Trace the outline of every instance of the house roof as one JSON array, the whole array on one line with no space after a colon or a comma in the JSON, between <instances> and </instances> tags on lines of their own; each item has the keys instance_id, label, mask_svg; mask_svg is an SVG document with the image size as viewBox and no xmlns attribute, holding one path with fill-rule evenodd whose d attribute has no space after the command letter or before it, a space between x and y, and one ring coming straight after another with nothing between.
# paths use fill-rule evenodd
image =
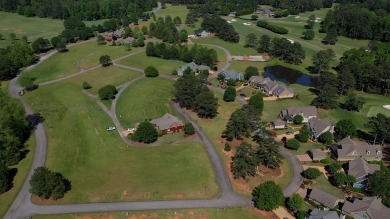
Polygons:
<instances>
[{"instance_id":1,"label":"house roof","mask_svg":"<svg viewBox=\"0 0 390 219\"><path fill-rule=\"evenodd\" d=\"M347 137L337 143L338 147L337 149L337 153L338 157L346 157L350 156L355 157L359 156L365 158L369 157L371 158L373 157L381 159L383 156L380 145L370 145L364 142L356 142L350 139L350 137Z\"/></svg>"},{"instance_id":2,"label":"house roof","mask_svg":"<svg viewBox=\"0 0 390 219\"><path fill-rule=\"evenodd\" d=\"M271 81L273 80L265 82L264 86L264 90L267 92L272 92L278 85L279 84L275 81Z\"/></svg>"},{"instance_id":3,"label":"house roof","mask_svg":"<svg viewBox=\"0 0 390 219\"><path fill-rule=\"evenodd\" d=\"M263 10L265 14L274 14L271 10L267 9Z\"/></svg>"},{"instance_id":4,"label":"house roof","mask_svg":"<svg viewBox=\"0 0 390 219\"><path fill-rule=\"evenodd\" d=\"M309 198L325 206L325 207L332 208L335 206L338 200L338 198L316 187L313 187L309 195Z\"/></svg>"},{"instance_id":5,"label":"house roof","mask_svg":"<svg viewBox=\"0 0 390 219\"><path fill-rule=\"evenodd\" d=\"M208 70L211 68L208 66L202 65L198 65L194 62L190 62L192 63L189 63L180 67L180 69L178 71L178 75L182 76L184 71L189 67L191 70L195 72L199 70L199 71Z\"/></svg>"},{"instance_id":6,"label":"house roof","mask_svg":"<svg viewBox=\"0 0 390 219\"><path fill-rule=\"evenodd\" d=\"M225 79L233 79L240 80L244 79L244 75L242 73L238 72L237 72L234 70L226 70L221 73L225 76Z\"/></svg>"},{"instance_id":7,"label":"house roof","mask_svg":"<svg viewBox=\"0 0 390 219\"><path fill-rule=\"evenodd\" d=\"M169 129L172 124L176 123L180 125L183 125L178 118L168 113L166 113L163 117L151 120L151 123L156 125L160 130L164 130Z\"/></svg>"},{"instance_id":8,"label":"house roof","mask_svg":"<svg viewBox=\"0 0 390 219\"><path fill-rule=\"evenodd\" d=\"M274 126L280 126L284 125L284 126L288 124L284 121L280 120L276 120L272 122Z\"/></svg>"},{"instance_id":9,"label":"house roof","mask_svg":"<svg viewBox=\"0 0 390 219\"><path fill-rule=\"evenodd\" d=\"M313 159L316 158L321 157L319 158L323 157L326 157L326 152L325 152L320 149L311 149L310 151L311 155L312 153Z\"/></svg>"},{"instance_id":10,"label":"house roof","mask_svg":"<svg viewBox=\"0 0 390 219\"><path fill-rule=\"evenodd\" d=\"M353 214L355 212L365 212L373 219L379 219L388 218L390 214L390 208L385 207L377 197L363 197L363 199L362 200L355 198L352 202L348 201L345 202L343 208L341 209L349 214Z\"/></svg>"},{"instance_id":11,"label":"house roof","mask_svg":"<svg viewBox=\"0 0 390 219\"><path fill-rule=\"evenodd\" d=\"M287 88L282 84L278 84L278 86L271 92L275 95L278 96L287 95L294 94L294 92L292 88Z\"/></svg>"},{"instance_id":12,"label":"house roof","mask_svg":"<svg viewBox=\"0 0 390 219\"><path fill-rule=\"evenodd\" d=\"M317 209L313 209L310 213L308 219L340 219L336 211L325 211Z\"/></svg>"},{"instance_id":13,"label":"house roof","mask_svg":"<svg viewBox=\"0 0 390 219\"><path fill-rule=\"evenodd\" d=\"M286 115L290 116L292 118L296 115L301 115L305 118L312 117L316 117L317 115L317 111L316 107L312 106L308 106L306 107L293 107L287 108L287 109L282 111L282 114L283 116Z\"/></svg>"},{"instance_id":14,"label":"house roof","mask_svg":"<svg viewBox=\"0 0 390 219\"><path fill-rule=\"evenodd\" d=\"M255 84L259 83L259 84L263 83L264 80L265 79L259 76L251 76L249 80L250 83L257 83Z\"/></svg>"},{"instance_id":15,"label":"house roof","mask_svg":"<svg viewBox=\"0 0 390 219\"><path fill-rule=\"evenodd\" d=\"M210 32L203 29L196 29L198 30L194 30L194 34L197 35L201 35L204 31L208 33Z\"/></svg>"},{"instance_id":16,"label":"house roof","mask_svg":"<svg viewBox=\"0 0 390 219\"><path fill-rule=\"evenodd\" d=\"M124 42L122 43L127 44L131 44L134 40L135 38L132 37L128 37L122 41Z\"/></svg>"},{"instance_id":17,"label":"house roof","mask_svg":"<svg viewBox=\"0 0 390 219\"><path fill-rule=\"evenodd\" d=\"M357 178L363 177L374 172L378 170L380 170L380 165L376 164L370 164L362 158L360 157L356 159L348 162L348 175L355 176L353 177Z\"/></svg>"},{"instance_id":18,"label":"house roof","mask_svg":"<svg viewBox=\"0 0 390 219\"><path fill-rule=\"evenodd\" d=\"M317 138L324 132L330 129L332 125L328 119L324 119L310 118L307 124L309 129L314 136L316 138Z\"/></svg>"}]
</instances>

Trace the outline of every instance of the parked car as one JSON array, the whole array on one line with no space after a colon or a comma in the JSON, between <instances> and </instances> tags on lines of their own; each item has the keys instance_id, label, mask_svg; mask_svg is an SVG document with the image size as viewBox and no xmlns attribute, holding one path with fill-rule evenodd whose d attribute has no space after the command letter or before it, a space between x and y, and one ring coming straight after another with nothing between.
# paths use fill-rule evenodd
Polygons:
<instances>
[{"instance_id":1,"label":"parked car","mask_svg":"<svg viewBox=\"0 0 390 219\"><path fill-rule=\"evenodd\" d=\"M110 131L116 130L116 127L114 126L110 126L112 127L109 127L105 130Z\"/></svg>"},{"instance_id":2,"label":"parked car","mask_svg":"<svg viewBox=\"0 0 390 219\"><path fill-rule=\"evenodd\" d=\"M288 135L290 135L294 133L292 130L290 130L285 133Z\"/></svg>"},{"instance_id":3,"label":"parked car","mask_svg":"<svg viewBox=\"0 0 390 219\"><path fill-rule=\"evenodd\" d=\"M134 133L136 129L134 128L127 128L127 132L132 133Z\"/></svg>"}]
</instances>

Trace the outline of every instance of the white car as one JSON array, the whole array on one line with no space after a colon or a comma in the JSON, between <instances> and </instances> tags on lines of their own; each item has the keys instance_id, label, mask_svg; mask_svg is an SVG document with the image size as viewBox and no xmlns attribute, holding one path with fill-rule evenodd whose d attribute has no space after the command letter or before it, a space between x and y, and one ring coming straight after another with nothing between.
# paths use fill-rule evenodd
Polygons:
<instances>
[{"instance_id":1,"label":"white car","mask_svg":"<svg viewBox=\"0 0 390 219\"><path fill-rule=\"evenodd\" d=\"M135 130L135 128L127 128L127 132L133 133Z\"/></svg>"},{"instance_id":2,"label":"white car","mask_svg":"<svg viewBox=\"0 0 390 219\"><path fill-rule=\"evenodd\" d=\"M109 127L105 130L110 131L116 130L116 127L114 126L110 127Z\"/></svg>"}]
</instances>

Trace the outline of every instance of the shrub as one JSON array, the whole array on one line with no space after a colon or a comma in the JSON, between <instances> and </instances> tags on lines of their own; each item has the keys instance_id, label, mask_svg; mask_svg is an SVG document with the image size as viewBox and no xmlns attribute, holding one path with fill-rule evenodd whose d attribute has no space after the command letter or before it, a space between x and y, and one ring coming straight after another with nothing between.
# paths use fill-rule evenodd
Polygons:
<instances>
[{"instance_id":1,"label":"shrub","mask_svg":"<svg viewBox=\"0 0 390 219\"><path fill-rule=\"evenodd\" d=\"M151 66L149 66L143 71L145 72L145 76L148 77L157 77L159 75L158 71L155 67Z\"/></svg>"},{"instance_id":2,"label":"shrub","mask_svg":"<svg viewBox=\"0 0 390 219\"><path fill-rule=\"evenodd\" d=\"M298 140L294 139L290 139L286 142L285 146L290 149L295 150L299 149L300 145L300 142Z\"/></svg>"},{"instance_id":3,"label":"shrub","mask_svg":"<svg viewBox=\"0 0 390 219\"><path fill-rule=\"evenodd\" d=\"M333 174L337 172L342 169L342 168L341 164L337 163L333 163L329 165L326 167L326 170L329 172L327 173Z\"/></svg>"},{"instance_id":4,"label":"shrub","mask_svg":"<svg viewBox=\"0 0 390 219\"><path fill-rule=\"evenodd\" d=\"M333 140L333 134L330 132L326 132L322 134L321 134L318 139L319 142L325 144L331 144Z\"/></svg>"},{"instance_id":5,"label":"shrub","mask_svg":"<svg viewBox=\"0 0 390 219\"><path fill-rule=\"evenodd\" d=\"M304 201L302 197L298 194L294 194L288 199L286 203L286 207L292 212L296 212L302 208Z\"/></svg>"},{"instance_id":6,"label":"shrub","mask_svg":"<svg viewBox=\"0 0 390 219\"><path fill-rule=\"evenodd\" d=\"M302 115L296 115L295 117L294 115L293 122L295 124L301 124L302 123L304 118L303 117Z\"/></svg>"},{"instance_id":7,"label":"shrub","mask_svg":"<svg viewBox=\"0 0 390 219\"><path fill-rule=\"evenodd\" d=\"M306 217L306 212L301 210L297 212L296 213L295 215L296 219L305 219Z\"/></svg>"},{"instance_id":8,"label":"shrub","mask_svg":"<svg viewBox=\"0 0 390 219\"><path fill-rule=\"evenodd\" d=\"M171 75L178 75L178 74L177 70L172 70Z\"/></svg>"},{"instance_id":9,"label":"shrub","mask_svg":"<svg viewBox=\"0 0 390 219\"><path fill-rule=\"evenodd\" d=\"M303 176L308 179L315 179L317 178L322 174L321 171L316 168L309 168L304 171L303 172Z\"/></svg>"},{"instance_id":10,"label":"shrub","mask_svg":"<svg viewBox=\"0 0 390 219\"><path fill-rule=\"evenodd\" d=\"M223 100L226 102L230 102L235 100L236 94L236 89L233 87L229 86L225 91L223 96Z\"/></svg>"},{"instance_id":11,"label":"shrub","mask_svg":"<svg viewBox=\"0 0 390 219\"><path fill-rule=\"evenodd\" d=\"M91 89L92 87L89 83L85 82L82 83L82 88L85 89Z\"/></svg>"},{"instance_id":12,"label":"shrub","mask_svg":"<svg viewBox=\"0 0 390 219\"><path fill-rule=\"evenodd\" d=\"M252 15L251 18L251 20L257 20L258 19L258 15Z\"/></svg>"},{"instance_id":13,"label":"shrub","mask_svg":"<svg viewBox=\"0 0 390 219\"><path fill-rule=\"evenodd\" d=\"M224 150L228 152L229 151L231 151L231 145L229 143L225 143L225 145Z\"/></svg>"},{"instance_id":14,"label":"shrub","mask_svg":"<svg viewBox=\"0 0 390 219\"><path fill-rule=\"evenodd\" d=\"M328 164L332 162L330 158L328 157L326 157L326 158L319 161L323 164Z\"/></svg>"},{"instance_id":15,"label":"shrub","mask_svg":"<svg viewBox=\"0 0 390 219\"><path fill-rule=\"evenodd\" d=\"M118 92L116 88L114 88L116 87L112 85L108 85L104 87L103 87L98 90L98 94L101 100L104 100L115 99L115 96Z\"/></svg>"},{"instance_id":16,"label":"shrub","mask_svg":"<svg viewBox=\"0 0 390 219\"><path fill-rule=\"evenodd\" d=\"M228 79L227 81L227 85L230 86L236 86L236 80L232 79Z\"/></svg>"},{"instance_id":17,"label":"shrub","mask_svg":"<svg viewBox=\"0 0 390 219\"><path fill-rule=\"evenodd\" d=\"M193 123L186 123L184 126L184 134L187 136L195 134L195 129L193 125L191 124Z\"/></svg>"},{"instance_id":18,"label":"shrub","mask_svg":"<svg viewBox=\"0 0 390 219\"><path fill-rule=\"evenodd\" d=\"M307 142L309 140L310 136L309 130L308 129L306 125L304 125L300 130L299 134L297 134L296 133L295 138L301 142Z\"/></svg>"}]
</instances>

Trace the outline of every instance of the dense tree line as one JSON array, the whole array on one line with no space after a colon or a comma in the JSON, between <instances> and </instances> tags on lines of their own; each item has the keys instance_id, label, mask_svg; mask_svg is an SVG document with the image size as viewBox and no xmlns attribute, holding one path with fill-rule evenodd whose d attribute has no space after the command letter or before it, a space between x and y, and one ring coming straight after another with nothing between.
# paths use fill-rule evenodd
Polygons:
<instances>
[{"instance_id":1,"label":"dense tree line","mask_svg":"<svg viewBox=\"0 0 390 219\"><path fill-rule=\"evenodd\" d=\"M205 65L213 67L217 61L217 52L213 49L209 49L206 47L201 46L196 44L189 48L188 45L172 44L172 45L165 43L157 43L149 42L146 47L146 55L149 56L159 57L165 59L174 59L183 61L188 63L193 61L199 65Z\"/></svg>"},{"instance_id":2,"label":"dense tree line","mask_svg":"<svg viewBox=\"0 0 390 219\"><path fill-rule=\"evenodd\" d=\"M259 4L271 5L276 8L282 9L286 9L289 13L290 14L296 14L301 12L318 10L319 9L324 8L328 8L332 7L334 0L293 0L295 1L287 0L259 0Z\"/></svg>"},{"instance_id":3,"label":"dense tree line","mask_svg":"<svg viewBox=\"0 0 390 219\"><path fill-rule=\"evenodd\" d=\"M214 33L222 40L231 42L238 43L240 38L238 33L234 30L233 26L227 23L228 22L217 15L211 15L213 16L206 15L201 25L203 29L207 30Z\"/></svg>"},{"instance_id":4,"label":"dense tree line","mask_svg":"<svg viewBox=\"0 0 390 219\"><path fill-rule=\"evenodd\" d=\"M180 34L176 27L176 25L172 19L168 14L165 18L159 17L156 22L154 22L150 23L149 27L150 35L169 43L180 42L185 42L187 41L188 33L185 31L181 31Z\"/></svg>"},{"instance_id":5,"label":"dense tree line","mask_svg":"<svg viewBox=\"0 0 390 219\"><path fill-rule=\"evenodd\" d=\"M0 10L11 12L16 12L22 15L29 16L47 17L57 19L66 19L70 17L77 17L83 20L94 20L112 18L120 18L129 15L129 17L143 17L143 12L152 10L152 8L157 6L157 0L115 0L109 1L101 0L97 1L85 0L34 0L30 1L20 0L0 0Z\"/></svg>"},{"instance_id":6,"label":"dense tree line","mask_svg":"<svg viewBox=\"0 0 390 219\"><path fill-rule=\"evenodd\" d=\"M285 28L284 27L273 24L269 24L267 21L259 20L256 25L259 27L267 29L271 31L272 32L279 34L287 34L288 32L289 31Z\"/></svg>"},{"instance_id":7,"label":"dense tree line","mask_svg":"<svg viewBox=\"0 0 390 219\"><path fill-rule=\"evenodd\" d=\"M390 27L389 2L388 0L382 1L339 1L343 4L338 5L334 10L328 12L325 18L321 24L321 32L327 32L332 31L339 35L359 39L370 39L384 41L389 41L390 39L389 29Z\"/></svg>"}]
</instances>

